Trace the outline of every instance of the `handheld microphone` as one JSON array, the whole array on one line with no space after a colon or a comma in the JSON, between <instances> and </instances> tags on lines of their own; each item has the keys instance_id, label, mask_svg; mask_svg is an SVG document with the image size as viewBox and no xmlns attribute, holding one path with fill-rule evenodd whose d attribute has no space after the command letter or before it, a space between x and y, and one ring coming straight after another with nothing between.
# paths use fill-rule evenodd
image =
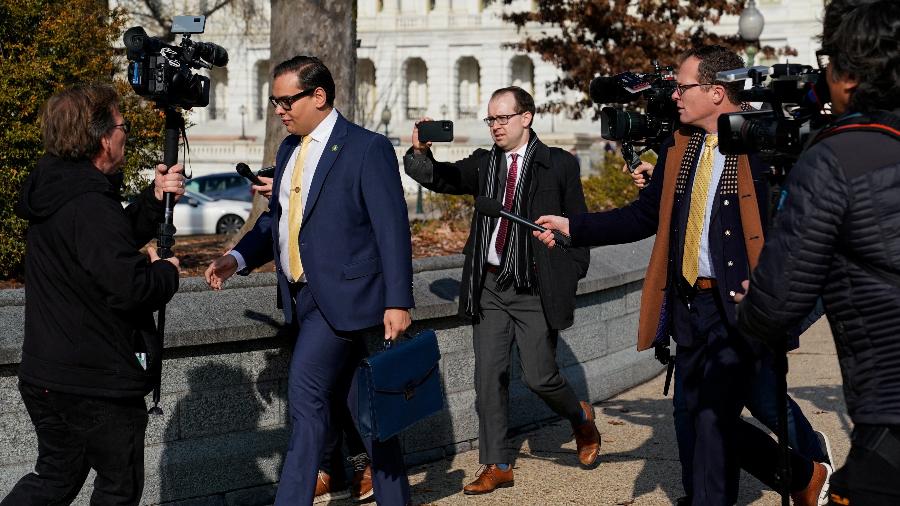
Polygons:
<instances>
[{"instance_id":1,"label":"handheld microphone","mask_svg":"<svg viewBox=\"0 0 900 506\"><path fill-rule=\"evenodd\" d=\"M636 100L641 95L630 93L622 87L618 80L615 76L600 76L595 78L590 82L589 89L589 94L592 101L596 104L627 103Z\"/></svg>"},{"instance_id":2,"label":"handheld microphone","mask_svg":"<svg viewBox=\"0 0 900 506\"><path fill-rule=\"evenodd\" d=\"M257 171L257 176L262 177L275 178L276 166L272 165L272 166L265 167Z\"/></svg>"},{"instance_id":3,"label":"handheld microphone","mask_svg":"<svg viewBox=\"0 0 900 506\"><path fill-rule=\"evenodd\" d=\"M506 211L500 202L485 196L480 196L476 198L475 207L478 212L489 217L495 218L502 217L530 229L542 232L546 231L547 229L521 217ZM552 230L556 243L560 246L566 248L571 247L571 238L568 236L556 230Z\"/></svg>"},{"instance_id":4,"label":"handheld microphone","mask_svg":"<svg viewBox=\"0 0 900 506\"><path fill-rule=\"evenodd\" d=\"M242 162L241 162L236 165L236 171L242 176L249 180L255 185L259 186L263 186L264 184L252 171L248 165Z\"/></svg>"}]
</instances>

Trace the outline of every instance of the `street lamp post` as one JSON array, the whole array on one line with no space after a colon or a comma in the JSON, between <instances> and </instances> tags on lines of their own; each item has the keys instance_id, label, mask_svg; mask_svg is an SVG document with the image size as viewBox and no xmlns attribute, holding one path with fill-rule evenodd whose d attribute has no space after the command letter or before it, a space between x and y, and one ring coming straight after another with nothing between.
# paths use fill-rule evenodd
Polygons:
<instances>
[{"instance_id":1,"label":"street lamp post","mask_svg":"<svg viewBox=\"0 0 900 506\"><path fill-rule=\"evenodd\" d=\"M746 49L748 59L747 66L752 68L755 56L758 52L756 45L764 27L764 19L761 13L756 7L755 0L749 0L747 6L742 12L739 18L739 34L742 39L750 43Z\"/></svg>"},{"instance_id":2,"label":"street lamp post","mask_svg":"<svg viewBox=\"0 0 900 506\"><path fill-rule=\"evenodd\" d=\"M240 140L246 140L247 138L245 131L245 116L247 112L246 106L242 104L239 109L239 112L241 116L241 131Z\"/></svg>"},{"instance_id":3,"label":"street lamp post","mask_svg":"<svg viewBox=\"0 0 900 506\"><path fill-rule=\"evenodd\" d=\"M423 204L423 189L421 183L418 186L417 192L416 207L416 211L415 211L418 215L422 215L424 213Z\"/></svg>"},{"instance_id":4,"label":"street lamp post","mask_svg":"<svg viewBox=\"0 0 900 506\"><path fill-rule=\"evenodd\" d=\"M390 110L386 105L381 114L381 121L384 125L384 135L389 138L388 126L391 120L392 115Z\"/></svg>"}]
</instances>

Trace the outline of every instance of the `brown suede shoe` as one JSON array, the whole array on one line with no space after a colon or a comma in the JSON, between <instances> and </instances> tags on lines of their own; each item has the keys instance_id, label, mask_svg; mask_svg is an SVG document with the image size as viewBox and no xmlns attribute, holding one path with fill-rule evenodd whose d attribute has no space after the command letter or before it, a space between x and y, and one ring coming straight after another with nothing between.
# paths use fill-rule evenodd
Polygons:
<instances>
[{"instance_id":1,"label":"brown suede shoe","mask_svg":"<svg viewBox=\"0 0 900 506\"><path fill-rule=\"evenodd\" d=\"M599 453L601 442L600 434L595 424L593 408L589 403L581 400L580 404L585 415L587 421L577 426L573 426L578 456L581 465L585 467L591 467L596 463Z\"/></svg>"},{"instance_id":2,"label":"brown suede shoe","mask_svg":"<svg viewBox=\"0 0 900 506\"><path fill-rule=\"evenodd\" d=\"M359 502L365 501L374 495L372 480L372 472L371 465L366 465L364 469L355 471L351 486L351 493L354 501Z\"/></svg>"},{"instance_id":3,"label":"brown suede shoe","mask_svg":"<svg viewBox=\"0 0 900 506\"><path fill-rule=\"evenodd\" d=\"M318 473L318 478L313 503L321 503L336 500L345 499L350 497L350 493L345 484L340 484L333 481L328 473L320 470Z\"/></svg>"},{"instance_id":4,"label":"brown suede shoe","mask_svg":"<svg viewBox=\"0 0 900 506\"><path fill-rule=\"evenodd\" d=\"M826 479L828 475L827 469L825 465L821 463L813 462L814 468L812 476L806 488L798 492L791 494L794 506L817 506L820 493L825 484Z\"/></svg>"},{"instance_id":5,"label":"brown suede shoe","mask_svg":"<svg viewBox=\"0 0 900 506\"><path fill-rule=\"evenodd\" d=\"M484 494L492 492L498 488L512 487L514 483L512 466L510 465L508 471L503 471L496 464L483 465L475 481L464 487L463 493L467 495L473 495Z\"/></svg>"}]
</instances>

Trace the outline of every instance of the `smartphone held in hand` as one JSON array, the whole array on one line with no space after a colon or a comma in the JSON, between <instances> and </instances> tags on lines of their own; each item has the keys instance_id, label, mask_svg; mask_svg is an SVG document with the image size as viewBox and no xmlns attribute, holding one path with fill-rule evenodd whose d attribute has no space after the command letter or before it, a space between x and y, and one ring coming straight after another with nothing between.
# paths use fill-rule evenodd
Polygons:
<instances>
[{"instance_id":1,"label":"smartphone held in hand","mask_svg":"<svg viewBox=\"0 0 900 506\"><path fill-rule=\"evenodd\" d=\"M418 124L418 137L420 142L449 142L453 141L453 122L448 120L439 120L437 121L424 121Z\"/></svg>"}]
</instances>

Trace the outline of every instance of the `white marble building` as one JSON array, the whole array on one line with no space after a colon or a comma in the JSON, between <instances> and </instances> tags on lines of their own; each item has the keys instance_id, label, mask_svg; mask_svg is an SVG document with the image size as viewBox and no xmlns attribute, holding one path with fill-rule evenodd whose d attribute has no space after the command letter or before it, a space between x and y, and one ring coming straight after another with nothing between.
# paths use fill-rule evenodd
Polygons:
<instances>
[{"instance_id":1,"label":"white marble building","mask_svg":"<svg viewBox=\"0 0 900 506\"><path fill-rule=\"evenodd\" d=\"M358 95L357 122L384 133L383 110L390 110L389 137L399 137L398 155L408 146L413 120L424 115L455 121L456 142L436 149L438 158L455 159L469 153L475 146L490 145L488 130L479 119L486 115L486 102L494 89L515 83L533 92L538 106L547 100L545 84L555 78L559 71L536 55L523 54L502 46L522 39L522 34L500 18L502 12L533 8L532 0L515 0L507 7L499 0L484 6L482 0L358 0ZM227 48L231 59L227 67L211 71L214 84L210 106L190 115L191 164L195 175L232 170L236 162L244 161L254 167L261 162L265 109L269 92L268 59L268 21L260 20L249 35L223 10L208 19L206 33L197 39L219 43ZM797 62L813 63L823 8L823 0L761 0L756 2L766 21L760 43L779 47L788 45L798 50ZM598 153L599 125L588 120L573 121L562 115L542 115L537 117L534 128L545 142L572 150L580 157L584 173ZM720 33L737 33L737 17L725 17L714 29ZM269 5L263 4L263 17L267 17ZM410 191L416 186L405 180Z\"/></svg>"}]
</instances>

